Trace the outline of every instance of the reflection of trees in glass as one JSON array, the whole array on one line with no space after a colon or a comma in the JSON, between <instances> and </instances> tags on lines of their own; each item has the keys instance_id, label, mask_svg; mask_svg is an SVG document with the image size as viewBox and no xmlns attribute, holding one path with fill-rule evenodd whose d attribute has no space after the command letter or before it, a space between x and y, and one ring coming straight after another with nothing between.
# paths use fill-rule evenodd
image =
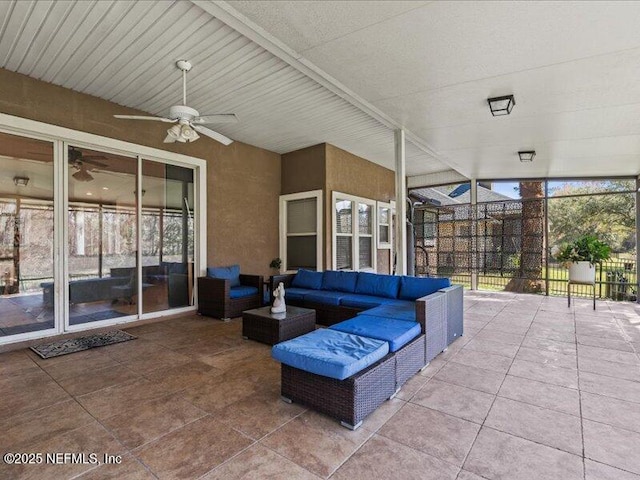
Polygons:
<instances>
[{"instance_id":1,"label":"reflection of trees in glass","mask_svg":"<svg viewBox=\"0 0 640 480\"><path fill-rule=\"evenodd\" d=\"M553 197L549 199L549 226L550 232L549 247L571 242L583 235L588 234L594 235L611 246L613 251L618 253L629 252L635 250L635 193L617 193L601 194L607 192L617 192L634 190L633 181L623 180L604 180L600 181L573 183L567 183L553 189L552 193ZM567 197L570 195L584 195L580 196Z\"/></svg>"}]
</instances>

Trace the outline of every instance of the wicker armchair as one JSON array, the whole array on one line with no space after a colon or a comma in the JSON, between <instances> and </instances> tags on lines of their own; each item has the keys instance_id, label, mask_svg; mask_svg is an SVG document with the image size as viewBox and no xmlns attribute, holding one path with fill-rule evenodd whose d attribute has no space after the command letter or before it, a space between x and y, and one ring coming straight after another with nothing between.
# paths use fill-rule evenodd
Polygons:
<instances>
[{"instance_id":1,"label":"wicker armchair","mask_svg":"<svg viewBox=\"0 0 640 480\"><path fill-rule=\"evenodd\" d=\"M256 294L245 297L232 299L230 297L230 281L228 280L206 277L198 277L198 313L204 315L225 320L232 318L241 316L243 311L256 308L262 306L263 296L263 280L262 276L256 275L246 275L240 274L240 285L256 287L258 290Z\"/></svg>"}]
</instances>

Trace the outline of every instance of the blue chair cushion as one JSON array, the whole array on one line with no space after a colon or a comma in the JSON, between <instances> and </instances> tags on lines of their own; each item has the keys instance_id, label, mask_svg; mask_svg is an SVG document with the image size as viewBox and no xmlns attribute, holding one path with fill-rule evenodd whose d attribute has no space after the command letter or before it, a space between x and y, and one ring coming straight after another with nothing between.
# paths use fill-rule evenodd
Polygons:
<instances>
[{"instance_id":1,"label":"blue chair cushion","mask_svg":"<svg viewBox=\"0 0 640 480\"><path fill-rule=\"evenodd\" d=\"M229 293L231 299L242 298L247 297L258 294L258 288L250 286L244 286L240 286L230 287L230 295Z\"/></svg>"},{"instance_id":2,"label":"blue chair cushion","mask_svg":"<svg viewBox=\"0 0 640 480\"><path fill-rule=\"evenodd\" d=\"M325 291L322 290L318 291L313 291L305 295L304 298L305 302L312 302L321 304L339 306L341 300L346 294L342 292Z\"/></svg>"},{"instance_id":3,"label":"blue chair cushion","mask_svg":"<svg viewBox=\"0 0 640 480\"><path fill-rule=\"evenodd\" d=\"M394 353L413 339L420 335L421 329L420 324L415 322L364 315L360 315L354 318L332 325L330 329L352 334L385 341L389 343L389 350Z\"/></svg>"},{"instance_id":4,"label":"blue chair cushion","mask_svg":"<svg viewBox=\"0 0 640 480\"><path fill-rule=\"evenodd\" d=\"M305 288L290 287L290 288L285 289L285 302L288 300L302 302L307 294L311 293L315 293L318 291Z\"/></svg>"},{"instance_id":5,"label":"blue chair cushion","mask_svg":"<svg viewBox=\"0 0 640 480\"><path fill-rule=\"evenodd\" d=\"M360 272L358 276L355 293L380 297L393 298L397 298L400 285L400 281L401 277L397 276Z\"/></svg>"},{"instance_id":6,"label":"blue chair cushion","mask_svg":"<svg viewBox=\"0 0 640 480\"><path fill-rule=\"evenodd\" d=\"M401 278L400 289L398 297L405 300L414 300L431 294L443 288L449 287L451 284L449 278L423 277L416 277L404 276Z\"/></svg>"},{"instance_id":7,"label":"blue chair cushion","mask_svg":"<svg viewBox=\"0 0 640 480\"><path fill-rule=\"evenodd\" d=\"M388 343L377 339L363 337L329 329L319 329L288 341L277 344L272 348L272 357L282 363L315 374L340 380L346 379L373 364L385 356L389 350Z\"/></svg>"},{"instance_id":8,"label":"blue chair cushion","mask_svg":"<svg viewBox=\"0 0 640 480\"><path fill-rule=\"evenodd\" d=\"M323 274L322 272L311 271L311 270L300 269L293 278L292 283L292 287L311 289L315 290L319 290L322 288Z\"/></svg>"},{"instance_id":9,"label":"blue chair cushion","mask_svg":"<svg viewBox=\"0 0 640 480\"><path fill-rule=\"evenodd\" d=\"M337 291L352 293L356 292L355 291L358 276L358 272L334 271L325 271L323 274L322 290Z\"/></svg>"},{"instance_id":10,"label":"blue chair cushion","mask_svg":"<svg viewBox=\"0 0 640 480\"><path fill-rule=\"evenodd\" d=\"M396 300L365 311L358 314L359 316L366 315L399 320L411 321L416 322L416 311L415 302L409 301L400 301Z\"/></svg>"},{"instance_id":11,"label":"blue chair cushion","mask_svg":"<svg viewBox=\"0 0 640 480\"><path fill-rule=\"evenodd\" d=\"M235 287L240 286L240 281L239 277L240 273L240 269L239 265L233 265L226 267L211 267L207 268L207 276L213 278L229 280L230 282L230 287Z\"/></svg>"},{"instance_id":12,"label":"blue chair cushion","mask_svg":"<svg viewBox=\"0 0 640 480\"><path fill-rule=\"evenodd\" d=\"M374 308L387 302L391 299L375 296L363 295L355 293L353 294L344 294L340 302L340 306L341 305L354 308L367 309Z\"/></svg>"}]
</instances>

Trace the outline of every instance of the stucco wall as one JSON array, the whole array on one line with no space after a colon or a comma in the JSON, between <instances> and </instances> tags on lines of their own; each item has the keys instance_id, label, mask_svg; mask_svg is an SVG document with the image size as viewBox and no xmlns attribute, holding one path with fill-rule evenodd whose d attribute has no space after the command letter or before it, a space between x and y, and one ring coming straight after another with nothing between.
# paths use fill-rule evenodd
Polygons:
<instances>
[{"instance_id":1,"label":"stucco wall","mask_svg":"<svg viewBox=\"0 0 640 480\"><path fill-rule=\"evenodd\" d=\"M115 120L112 114L145 114L98 98L60 87L5 70L0 68L0 112L138 144L201 158L207 161L208 183L207 210L208 250L208 265L224 265L239 263L243 272L267 275L271 273L268 266L271 259L278 256L278 198L281 188L281 159L279 154L238 142L226 147L204 136L192 144L165 144L161 141L166 137L166 124L151 122Z\"/></svg>"}]
</instances>

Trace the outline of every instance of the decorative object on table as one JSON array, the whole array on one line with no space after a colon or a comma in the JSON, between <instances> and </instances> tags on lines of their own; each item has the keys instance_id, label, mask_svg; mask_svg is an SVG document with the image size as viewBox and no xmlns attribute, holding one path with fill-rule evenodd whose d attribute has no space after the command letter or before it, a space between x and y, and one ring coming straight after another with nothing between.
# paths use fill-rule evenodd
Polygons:
<instances>
[{"instance_id":1,"label":"decorative object on table","mask_svg":"<svg viewBox=\"0 0 640 480\"><path fill-rule=\"evenodd\" d=\"M564 244L556 255L557 260L564 264L569 270L569 282L574 283L579 283L594 284L596 272L595 265L610 258L611 252L610 246L592 235L583 235L573 242L568 244Z\"/></svg>"},{"instance_id":2,"label":"decorative object on table","mask_svg":"<svg viewBox=\"0 0 640 480\"><path fill-rule=\"evenodd\" d=\"M277 288L274 290L273 295L275 298L273 305L271 308L271 313L282 313L286 312L286 306L284 298L285 296L285 290L284 283L280 282Z\"/></svg>"},{"instance_id":3,"label":"decorative object on table","mask_svg":"<svg viewBox=\"0 0 640 480\"><path fill-rule=\"evenodd\" d=\"M45 359L86 350L93 348L114 344L136 339L137 337L120 330L112 330L104 333L69 339L66 339L50 343L38 345L30 348L42 358Z\"/></svg>"},{"instance_id":4,"label":"decorative object on table","mask_svg":"<svg viewBox=\"0 0 640 480\"><path fill-rule=\"evenodd\" d=\"M275 258L270 262L269 267L279 272L282 264L282 260L279 258Z\"/></svg>"}]
</instances>

